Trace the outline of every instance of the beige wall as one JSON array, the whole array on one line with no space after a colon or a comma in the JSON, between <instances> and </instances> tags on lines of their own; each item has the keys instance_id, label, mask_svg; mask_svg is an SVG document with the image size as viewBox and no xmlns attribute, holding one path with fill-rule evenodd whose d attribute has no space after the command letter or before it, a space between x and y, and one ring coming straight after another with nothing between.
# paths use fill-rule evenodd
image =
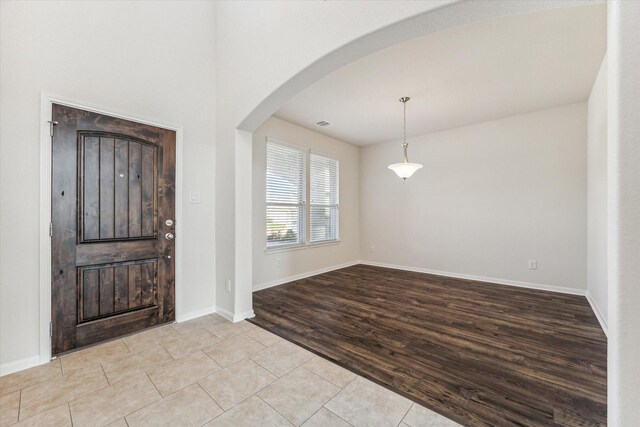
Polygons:
<instances>
[{"instance_id":1,"label":"beige wall","mask_svg":"<svg viewBox=\"0 0 640 427\"><path fill-rule=\"evenodd\" d=\"M215 82L214 3L205 2L3 2L0 15L1 169L0 268L0 369L37 363L39 351L39 266L40 92L47 92L157 122L182 126L184 130L184 191L201 191L202 204L183 203L183 264L182 301L178 308L183 315L213 310L215 304L214 237L214 178Z\"/></svg>"},{"instance_id":2,"label":"beige wall","mask_svg":"<svg viewBox=\"0 0 640 427\"><path fill-rule=\"evenodd\" d=\"M409 140L409 160L425 164L423 168L405 183L386 168L388 164L400 160L401 148L398 142L369 146L361 150L361 190L360 195L361 223L361 255L364 260L428 270L556 288L580 292L586 290L586 184L587 108L585 102L416 137ZM538 270L528 270L528 259L537 259Z\"/></svg>"},{"instance_id":3,"label":"beige wall","mask_svg":"<svg viewBox=\"0 0 640 427\"><path fill-rule=\"evenodd\" d=\"M276 118L271 117L253 133L253 279L254 289L285 282L287 278L359 260L359 151L357 147ZM266 253L266 142L265 137L270 137L288 144L311 150L339 160L340 224L340 243L286 251Z\"/></svg>"},{"instance_id":4,"label":"beige wall","mask_svg":"<svg viewBox=\"0 0 640 427\"><path fill-rule=\"evenodd\" d=\"M607 204L607 63L606 55L588 100L588 173L587 182L588 204L588 243L587 266L587 284L588 294L606 328L607 318Z\"/></svg>"}]
</instances>

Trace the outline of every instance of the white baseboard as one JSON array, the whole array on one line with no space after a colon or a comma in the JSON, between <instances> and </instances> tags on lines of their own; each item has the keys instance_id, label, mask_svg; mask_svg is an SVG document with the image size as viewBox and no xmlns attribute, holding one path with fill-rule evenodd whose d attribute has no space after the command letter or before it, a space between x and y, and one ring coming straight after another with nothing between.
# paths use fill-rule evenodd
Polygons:
<instances>
[{"instance_id":1,"label":"white baseboard","mask_svg":"<svg viewBox=\"0 0 640 427\"><path fill-rule=\"evenodd\" d=\"M33 367L43 364L45 362L41 362L40 355L35 356L11 362L0 364L0 376L7 375L19 371Z\"/></svg>"},{"instance_id":2,"label":"white baseboard","mask_svg":"<svg viewBox=\"0 0 640 427\"><path fill-rule=\"evenodd\" d=\"M232 322L234 321L234 317L233 313L227 310L217 306L216 305L215 312L223 317L228 320Z\"/></svg>"},{"instance_id":3,"label":"white baseboard","mask_svg":"<svg viewBox=\"0 0 640 427\"><path fill-rule=\"evenodd\" d=\"M210 306L202 309L193 311L188 313L182 314L179 319L176 319L176 322L179 323L203 316L217 312L216 311L216 307L214 306Z\"/></svg>"},{"instance_id":4,"label":"white baseboard","mask_svg":"<svg viewBox=\"0 0 640 427\"><path fill-rule=\"evenodd\" d=\"M510 280L480 276L456 273L443 271L433 270L423 268L369 261L361 260L360 264L382 267L401 270L423 273L469 280L526 288L556 292L560 293L585 296L587 291L578 289L558 286Z\"/></svg>"},{"instance_id":5,"label":"white baseboard","mask_svg":"<svg viewBox=\"0 0 640 427\"><path fill-rule=\"evenodd\" d=\"M608 336L607 327L607 323L604 317L598 307L595 300L589 291L587 291L585 295L596 317L599 322L602 329L606 336Z\"/></svg>"},{"instance_id":6,"label":"white baseboard","mask_svg":"<svg viewBox=\"0 0 640 427\"><path fill-rule=\"evenodd\" d=\"M238 313L233 316L233 322L238 322L246 319L255 317L255 314L253 310L252 310L247 311L242 313Z\"/></svg>"},{"instance_id":7,"label":"white baseboard","mask_svg":"<svg viewBox=\"0 0 640 427\"><path fill-rule=\"evenodd\" d=\"M255 317L254 311L250 310L242 313L233 313L227 310L217 306L215 312L231 322L235 323L250 318Z\"/></svg>"},{"instance_id":8,"label":"white baseboard","mask_svg":"<svg viewBox=\"0 0 640 427\"><path fill-rule=\"evenodd\" d=\"M286 283L312 276L332 271L339 269L349 267L361 263L361 261L356 260L349 262L345 263L331 266L316 270L299 274L294 275L276 279L258 284L253 284L253 292L257 291L280 285Z\"/></svg>"}]
</instances>

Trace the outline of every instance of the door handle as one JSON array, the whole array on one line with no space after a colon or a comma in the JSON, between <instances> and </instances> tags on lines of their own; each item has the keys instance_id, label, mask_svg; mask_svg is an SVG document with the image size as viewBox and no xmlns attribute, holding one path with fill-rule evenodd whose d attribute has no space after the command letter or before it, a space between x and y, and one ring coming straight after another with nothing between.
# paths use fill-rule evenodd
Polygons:
<instances>
[{"instance_id":1,"label":"door handle","mask_svg":"<svg viewBox=\"0 0 640 427\"><path fill-rule=\"evenodd\" d=\"M166 239L169 240L173 240L175 236L173 235L175 234L170 233L166 233L165 236Z\"/></svg>"}]
</instances>

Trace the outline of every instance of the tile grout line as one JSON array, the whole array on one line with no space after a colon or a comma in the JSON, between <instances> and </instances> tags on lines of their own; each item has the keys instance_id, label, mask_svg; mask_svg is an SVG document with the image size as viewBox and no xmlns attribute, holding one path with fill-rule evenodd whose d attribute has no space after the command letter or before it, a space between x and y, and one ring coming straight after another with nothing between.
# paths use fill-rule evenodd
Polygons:
<instances>
[{"instance_id":1,"label":"tile grout line","mask_svg":"<svg viewBox=\"0 0 640 427\"><path fill-rule=\"evenodd\" d=\"M329 379L305 367L306 364L312 362L313 358L306 362L301 365L303 367L309 371L320 377L326 381L334 385L342 390L346 387L354 380L358 377L358 375L332 362L328 361L325 359L321 358L318 356L314 356L314 358L317 358L323 361L325 361L331 363L332 365L344 370L355 375L355 378L351 380L344 386L335 383Z\"/></svg>"},{"instance_id":2,"label":"tile grout line","mask_svg":"<svg viewBox=\"0 0 640 427\"><path fill-rule=\"evenodd\" d=\"M210 355L202 349L198 350L201 352L214 362L221 370L227 369L221 365ZM198 380L199 381L209 376L208 374L207 376ZM215 374L217 372L213 372L211 375ZM219 372L221 371L216 371ZM242 358L241 360L243 360ZM232 366L231 364L230 366Z\"/></svg>"},{"instance_id":3,"label":"tile grout line","mask_svg":"<svg viewBox=\"0 0 640 427\"><path fill-rule=\"evenodd\" d=\"M415 404L415 402L411 401L411 405L409 407L405 412L400 420L397 425L398 426L404 422L404 420L411 409ZM406 424L408 424L407 422Z\"/></svg>"},{"instance_id":4,"label":"tile grout line","mask_svg":"<svg viewBox=\"0 0 640 427\"><path fill-rule=\"evenodd\" d=\"M73 418L70 406L70 402L67 402L68 409L69 413L70 420L71 422L71 426L73 427L74 423L73 422Z\"/></svg>"},{"instance_id":5,"label":"tile grout line","mask_svg":"<svg viewBox=\"0 0 640 427\"><path fill-rule=\"evenodd\" d=\"M346 385L339 392L323 405L323 409L324 408L344 421L348 424L352 426L354 425L350 423L350 422L346 420L338 414L334 412L329 408L326 405L330 402L339 394L360 377L358 374L355 374L355 377ZM334 362L329 362L332 363ZM335 365L338 366L340 365Z\"/></svg>"},{"instance_id":6,"label":"tile grout line","mask_svg":"<svg viewBox=\"0 0 640 427\"><path fill-rule=\"evenodd\" d=\"M338 391L333 395L325 402L314 412L309 416L302 421L301 425L308 421L314 415L323 408L326 403L327 403L340 393L342 389L319 375L309 370L303 366L305 362L304 363L293 369L286 374L282 377L271 383L269 386L276 383L281 379L298 369L302 369L306 371L310 374L338 388ZM271 405L263 399L258 395L259 391L253 394L256 395L266 402L270 407ZM293 424L293 422L286 417L284 418L288 420ZM260 391L266 388L268 386L264 386ZM272 407L276 412L280 413L276 409Z\"/></svg>"},{"instance_id":7,"label":"tile grout line","mask_svg":"<svg viewBox=\"0 0 640 427\"><path fill-rule=\"evenodd\" d=\"M111 386L111 383L107 375L106 376L106 371L105 371L103 366L101 362L99 364L102 370L103 374L105 377L107 381L109 386Z\"/></svg>"},{"instance_id":8,"label":"tile grout line","mask_svg":"<svg viewBox=\"0 0 640 427\"><path fill-rule=\"evenodd\" d=\"M288 422L292 425L295 426L295 424L271 405L265 400L257 394L254 395L257 397L273 410L281 416Z\"/></svg>"},{"instance_id":9,"label":"tile grout line","mask_svg":"<svg viewBox=\"0 0 640 427\"><path fill-rule=\"evenodd\" d=\"M147 373L145 371L145 374L154 387L158 392L161 397L161 398L147 404L137 409L126 414L122 417L127 425L128 426L129 425L126 419L126 417L135 413L164 399L165 398L160 392L155 385Z\"/></svg>"},{"instance_id":10,"label":"tile grout line","mask_svg":"<svg viewBox=\"0 0 640 427\"><path fill-rule=\"evenodd\" d=\"M145 370L145 374L149 380L153 385L154 387L157 391L161 397L162 398L164 398L163 394L160 391L156 385L150 377L150 376ZM129 413L128 415L130 415Z\"/></svg>"},{"instance_id":11,"label":"tile grout line","mask_svg":"<svg viewBox=\"0 0 640 427\"><path fill-rule=\"evenodd\" d=\"M223 409L223 413L231 410L255 395L256 397L258 393L266 388L276 382L279 378L267 371L277 379L264 386L250 395L242 399L236 403L226 410L219 404L218 405ZM214 400L214 402L218 403L202 386L198 381L198 385ZM245 358L233 364L241 363L239 362L246 360L250 360L255 363L255 362L247 358ZM210 375L210 376L218 374L217 372ZM228 367L234 366L232 364ZM257 365L263 369L260 365ZM227 369L226 367L222 370ZM209 377L205 377L205 379ZM218 371L221 372L223 371Z\"/></svg>"},{"instance_id":12,"label":"tile grout line","mask_svg":"<svg viewBox=\"0 0 640 427\"><path fill-rule=\"evenodd\" d=\"M353 426L353 424L352 424L339 415L332 411L331 410L330 408L326 407L326 403L323 407L324 408L328 411L333 414L339 418L344 421L351 426Z\"/></svg>"},{"instance_id":13,"label":"tile grout line","mask_svg":"<svg viewBox=\"0 0 640 427\"><path fill-rule=\"evenodd\" d=\"M19 392L19 400L18 417L18 423L20 420L21 402L22 400L22 390L24 389L20 389Z\"/></svg>"},{"instance_id":14,"label":"tile grout line","mask_svg":"<svg viewBox=\"0 0 640 427\"><path fill-rule=\"evenodd\" d=\"M217 415L217 416L205 422L205 424L221 415L225 413L226 411L219 402L216 401L214 397L209 394L199 382L197 382L193 384L195 384L215 403L222 411L222 413Z\"/></svg>"}]
</instances>

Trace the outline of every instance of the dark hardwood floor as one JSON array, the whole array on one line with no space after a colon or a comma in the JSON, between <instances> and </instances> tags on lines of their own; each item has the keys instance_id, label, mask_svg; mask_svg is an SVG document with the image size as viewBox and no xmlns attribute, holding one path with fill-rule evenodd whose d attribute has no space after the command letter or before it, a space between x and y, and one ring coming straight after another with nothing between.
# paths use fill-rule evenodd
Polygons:
<instances>
[{"instance_id":1,"label":"dark hardwood floor","mask_svg":"<svg viewBox=\"0 0 640 427\"><path fill-rule=\"evenodd\" d=\"M362 265L357 265L253 293L255 317L252 322L409 398L462 424L472 426L540 425L587 426L606 425L606 339L586 299L582 297Z\"/></svg>"}]
</instances>

